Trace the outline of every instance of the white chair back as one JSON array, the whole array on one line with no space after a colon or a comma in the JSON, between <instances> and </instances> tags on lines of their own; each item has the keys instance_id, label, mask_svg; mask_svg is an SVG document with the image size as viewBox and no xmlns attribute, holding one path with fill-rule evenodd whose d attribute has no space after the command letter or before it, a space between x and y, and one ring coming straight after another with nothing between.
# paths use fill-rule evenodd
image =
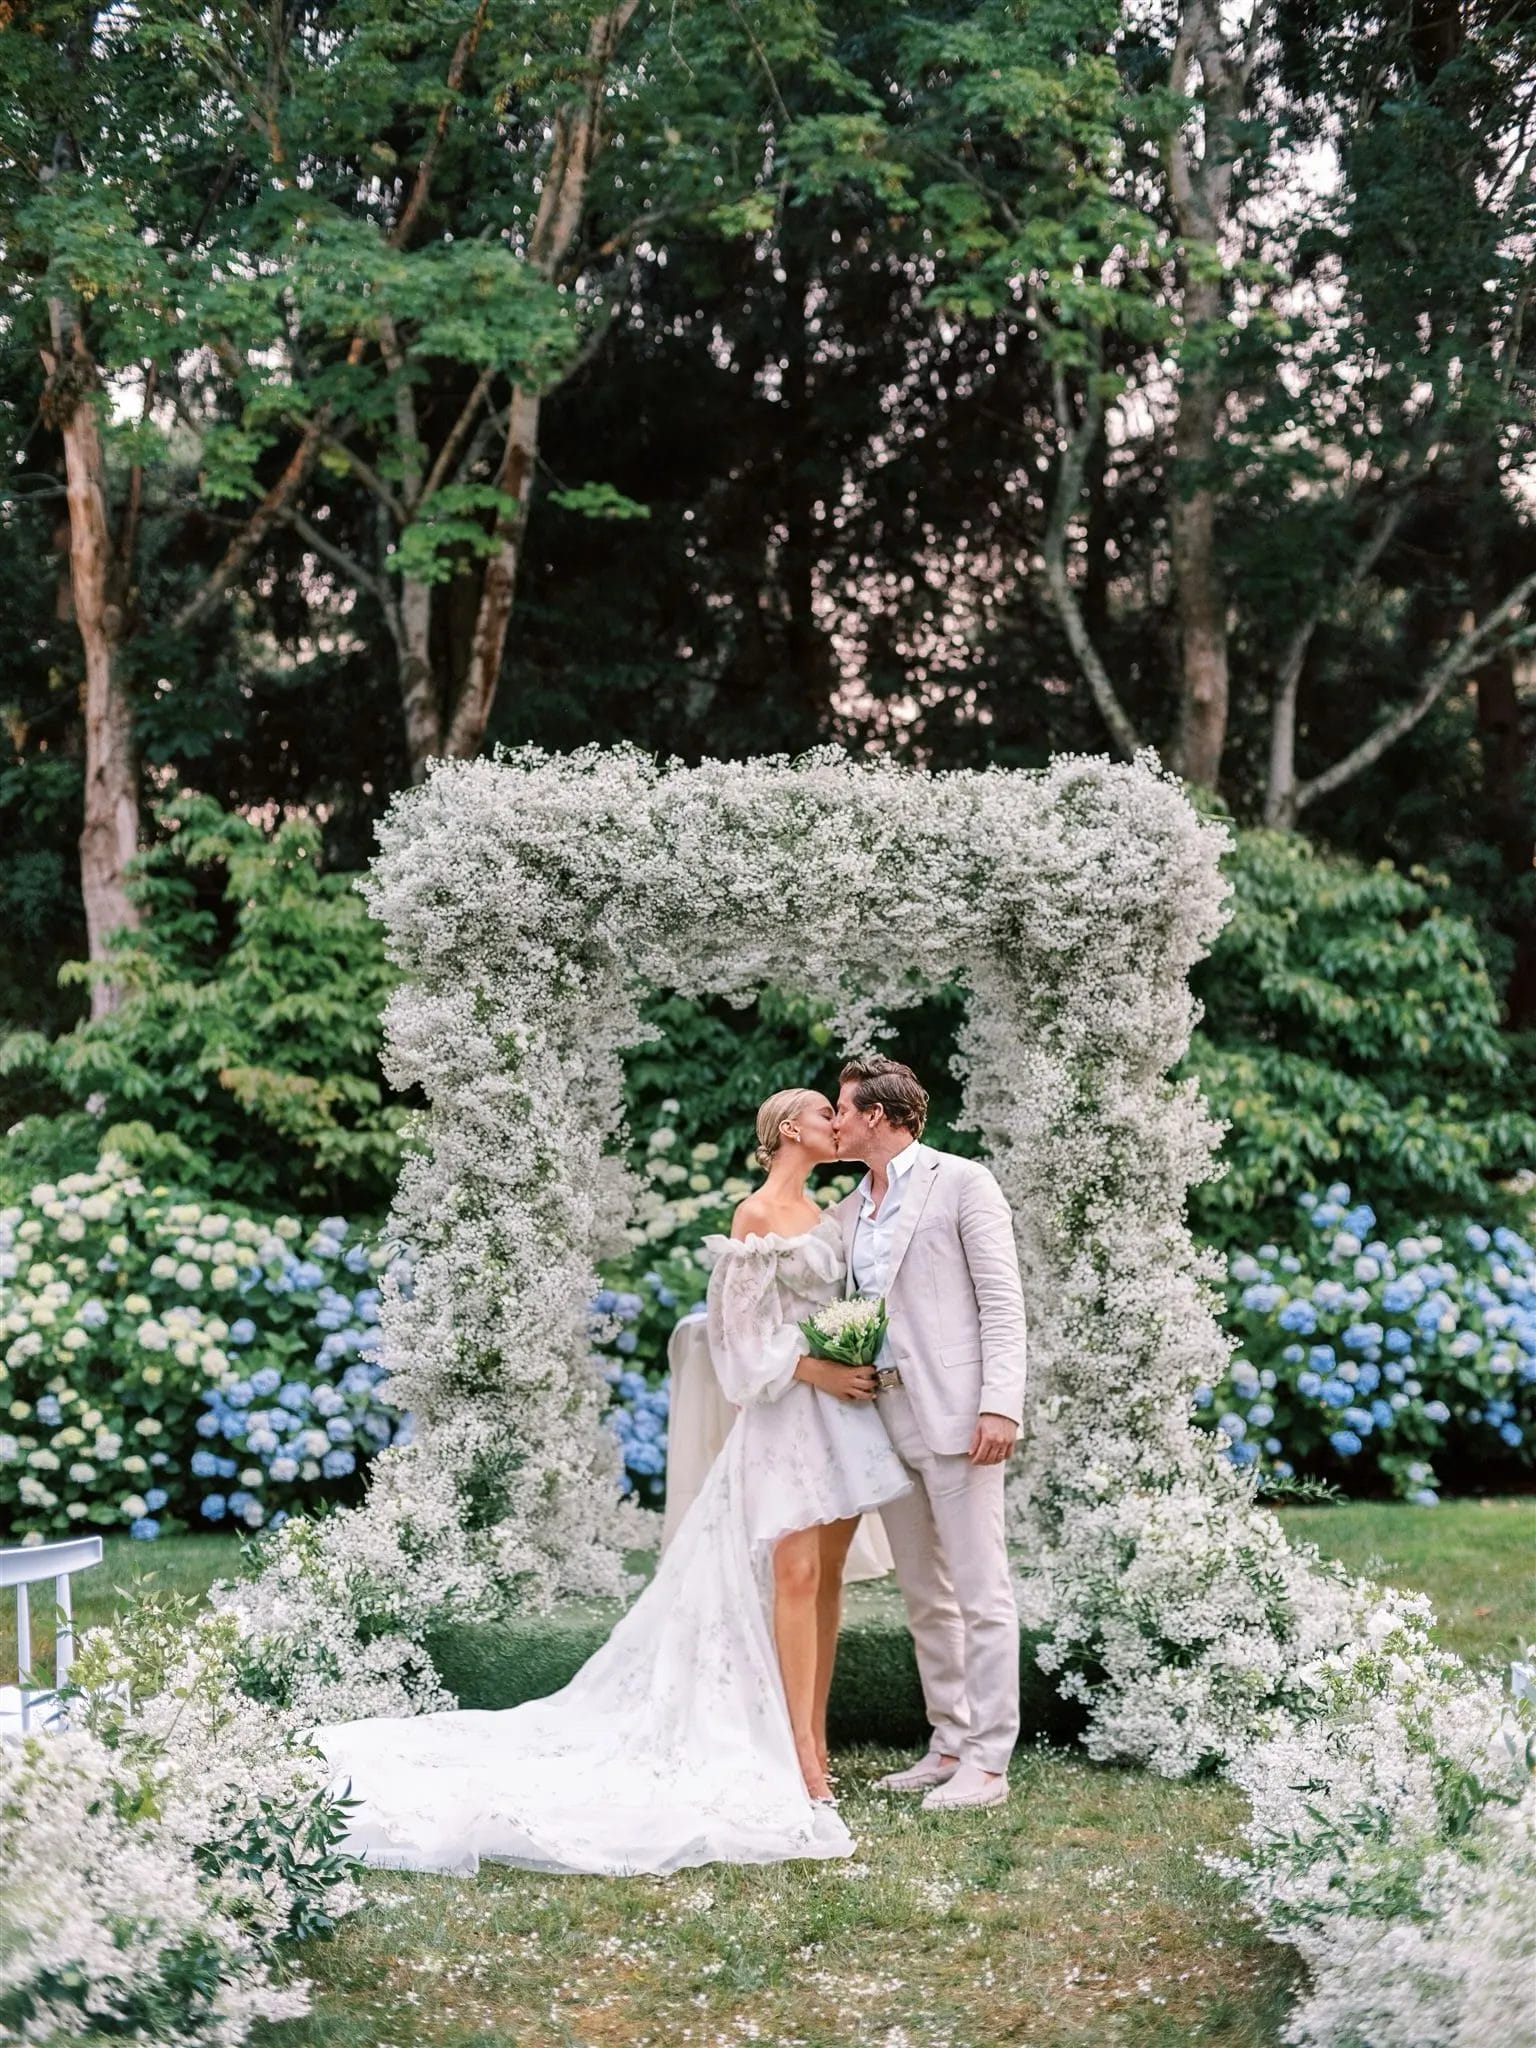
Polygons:
<instances>
[{"instance_id":1,"label":"white chair back","mask_svg":"<svg viewBox=\"0 0 1536 2048\"><path fill-rule=\"evenodd\" d=\"M66 1682L73 1656L74 1644L70 1575L101 1563L104 1545L98 1535L61 1542L0 1550L0 1588L15 1588L17 1660L20 1728L23 1735L29 1731L35 1702ZM54 1688L36 1686L32 1669L30 1587L53 1579L57 1620L55 1636Z\"/></svg>"}]
</instances>

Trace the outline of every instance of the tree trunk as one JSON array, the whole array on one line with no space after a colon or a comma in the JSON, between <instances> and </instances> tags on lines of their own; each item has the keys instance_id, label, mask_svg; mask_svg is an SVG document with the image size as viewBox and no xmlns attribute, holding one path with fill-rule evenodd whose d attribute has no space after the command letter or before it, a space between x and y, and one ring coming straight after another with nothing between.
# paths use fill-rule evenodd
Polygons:
<instances>
[{"instance_id":1,"label":"tree trunk","mask_svg":"<svg viewBox=\"0 0 1536 2048\"><path fill-rule=\"evenodd\" d=\"M467 669L442 749L450 758L472 758L482 746L495 700L521 562L538 448L541 393L520 385L513 388L497 488L517 502L496 523L496 550L487 562ZM620 0L618 5L593 17L587 40L586 92L556 114L549 162L529 240L528 259L545 278L554 278L568 258L580 228L588 179L601 144L601 111L608 75L621 36L636 9L639 0Z\"/></svg>"},{"instance_id":2,"label":"tree trunk","mask_svg":"<svg viewBox=\"0 0 1536 2048\"><path fill-rule=\"evenodd\" d=\"M816 420L807 311L812 274L801 234L786 233L782 259L786 275L782 301L783 402L787 421L780 443L781 496L786 534L781 570L785 604L785 643L789 667L785 701L795 707L786 742L795 750L814 745L824 732L837 681L825 633L816 617L816 576L819 553L815 503L815 465L826 434Z\"/></svg>"},{"instance_id":3,"label":"tree trunk","mask_svg":"<svg viewBox=\"0 0 1536 2048\"><path fill-rule=\"evenodd\" d=\"M450 758L473 758L483 743L497 689L528 521L529 499L538 444L541 395L522 385L513 391L497 488L516 500L515 506L499 518L496 531L497 549L486 565L467 669L443 749Z\"/></svg>"},{"instance_id":4,"label":"tree trunk","mask_svg":"<svg viewBox=\"0 0 1536 2048\"><path fill-rule=\"evenodd\" d=\"M400 691L411 779L414 784L425 779L428 761L444 752L439 690L432 662L431 636L432 614L432 587L418 579L408 578L402 580L394 619Z\"/></svg>"},{"instance_id":5,"label":"tree trunk","mask_svg":"<svg viewBox=\"0 0 1536 2048\"><path fill-rule=\"evenodd\" d=\"M1509 1024L1517 1030L1536 1026L1536 824L1536 770L1531 737L1522 716L1513 651L1502 650L1480 668L1476 676L1477 714L1487 835L1496 846L1513 901L1502 922L1515 952L1506 994Z\"/></svg>"},{"instance_id":6,"label":"tree trunk","mask_svg":"<svg viewBox=\"0 0 1536 2048\"><path fill-rule=\"evenodd\" d=\"M84 813L80 841L81 885L91 962L103 960L111 933L140 923L126 890L126 870L139 845L139 803L131 708L121 674L121 651L126 632L126 569L113 542L107 516L104 469L95 400L99 379L72 308L50 300L52 350L43 353L47 374L46 413L63 438L70 531L71 595L84 658L82 701L85 749ZM91 1016L100 1017L117 1006L122 993L112 982L97 980L91 990Z\"/></svg>"},{"instance_id":7,"label":"tree trunk","mask_svg":"<svg viewBox=\"0 0 1536 2048\"><path fill-rule=\"evenodd\" d=\"M1294 635L1288 644L1272 700L1263 822L1269 828L1290 830L1296 822L1298 789L1296 768L1300 684L1311 634L1310 628L1305 635Z\"/></svg>"},{"instance_id":8,"label":"tree trunk","mask_svg":"<svg viewBox=\"0 0 1536 2048\"><path fill-rule=\"evenodd\" d=\"M1216 451L1216 426L1221 396L1214 373L1204 368L1187 373L1176 420L1176 462L1169 512L1170 546L1180 638L1181 696L1176 758L1178 773L1201 788L1217 789L1227 729L1229 696L1227 606L1216 541L1217 499L1210 478ZM1191 319L1216 319L1220 306L1202 303L1218 296L1214 287L1187 294L1186 309L1198 306ZM1178 472L1188 466L1198 479L1186 490Z\"/></svg>"},{"instance_id":9,"label":"tree trunk","mask_svg":"<svg viewBox=\"0 0 1536 2048\"><path fill-rule=\"evenodd\" d=\"M1239 31L1216 0L1181 0L1169 79L1170 92L1193 103L1163 143L1164 168L1181 243L1183 337L1169 524L1180 650L1180 713L1175 766L1188 781L1213 790L1218 786L1226 733L1229 695L1227 610L1216 542L1215 463L1218 429L1225 393L1216 333L1227 308L1222 242L1232 216L1234 165L1246 146L1239 129L1267 14L1261 0L1254 0L1245 31Z\"/></svg>"}]
</instances>

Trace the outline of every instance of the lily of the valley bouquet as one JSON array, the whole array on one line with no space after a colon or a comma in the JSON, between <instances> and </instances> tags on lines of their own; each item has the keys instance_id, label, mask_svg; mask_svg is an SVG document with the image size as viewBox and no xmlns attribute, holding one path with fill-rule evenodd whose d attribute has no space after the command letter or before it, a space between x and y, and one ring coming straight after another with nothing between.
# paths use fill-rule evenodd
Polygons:
<instances>
[{"instance_id":1,"label":"lily of the valley bouquet","mask_svg":"<svg viewBox=\"0 0 1536 2048\"><path fill-rule=\"evenodd\" d=\"M799 1324L812 1355L850 1366L871 1365L879 1354L888 1327L885 1298L856 1295L829 1302Z\"/></svg>"}]
</instances>

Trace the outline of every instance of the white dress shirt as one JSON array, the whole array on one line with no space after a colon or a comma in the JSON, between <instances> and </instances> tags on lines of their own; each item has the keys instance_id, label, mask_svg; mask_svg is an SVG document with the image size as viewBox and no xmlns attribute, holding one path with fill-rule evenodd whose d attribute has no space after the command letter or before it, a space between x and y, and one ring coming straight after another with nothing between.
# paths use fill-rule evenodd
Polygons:
<instances>
[{"instance_id":1,"label":"white dress shirt","mask_svg":"<svg viewBox=\"0 0 1536 2048\"><path fill-rule=\"evenodd\" d=\"M876 1298L888 1293L892 1250L895 1229L911 1170L925 1149L917 1140L895 1155L887 1165L887 1190L876 1214L869 1173L858 1187L861 1204L855 1228L852 1251L852 1276L858 1293Z\"/></svg>"}]
</instances>

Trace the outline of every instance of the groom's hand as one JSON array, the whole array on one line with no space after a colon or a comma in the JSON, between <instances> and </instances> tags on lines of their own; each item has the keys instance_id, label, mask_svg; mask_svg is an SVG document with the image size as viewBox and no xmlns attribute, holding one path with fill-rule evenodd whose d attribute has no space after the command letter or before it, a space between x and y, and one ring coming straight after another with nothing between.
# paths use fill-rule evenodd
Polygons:
<instances>
[{"instance_id":1,"label":"groom's hand","mask_svg":"<svg viewBox=\"0 0 1536 2048\"><path fill-rule=\"evenodd\" d=\"M1017 1425L1009 1418L994 1413L983 1413L979 1416L968 1456L972 1464L987 1465L1004 1462L1013 1450L1018 1432Z\"/></svg>"},{"instance_id":2,"label":"groom's hand","mask_svg":"<svg viewBox=\"0 0 1536 2048\"><path fill-rule=\"evenodd\" d=\"M878 1392L874 1366L845 1366L833 1361L803 1353L797 1362L795 1378L851 1403L873 1400Z\"/></svg>"}]
</instances>

